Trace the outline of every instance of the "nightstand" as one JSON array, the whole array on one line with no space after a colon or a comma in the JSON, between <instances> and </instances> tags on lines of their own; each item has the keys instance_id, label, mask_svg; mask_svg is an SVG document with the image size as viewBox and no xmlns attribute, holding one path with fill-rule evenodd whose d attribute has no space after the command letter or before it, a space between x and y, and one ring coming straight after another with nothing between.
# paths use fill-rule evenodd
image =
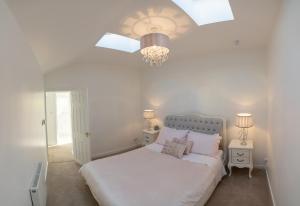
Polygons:
<instances>
[{"instance_id":1,"label":"nightstand","mask_svg":"<svg viewBox=\"0 0 300 206\"><path fill-rule=\"evenodd\" d=\"M143 145L147 145L153 143L156 139L159 133L159 131L153 130L143 130Z\"/></svg>"},{"instance_id":2,"label":"nightstand","mask_svg":"<svg viewBox=\"0 0 300 206\"><path fill-rule=\"evenodd\" d=\"M247 145L241 145L240 142L242 141L235 139L230 142L229 149L229 160L228 167L230 172L229 176L231 176L232 172L232 167L245 168L249 168L249 178L253 177L252 176L251 174L253 169L253 157L252 159L253 151L253 141L251 140L247 140Z\"/></svg>"}]
</instances>

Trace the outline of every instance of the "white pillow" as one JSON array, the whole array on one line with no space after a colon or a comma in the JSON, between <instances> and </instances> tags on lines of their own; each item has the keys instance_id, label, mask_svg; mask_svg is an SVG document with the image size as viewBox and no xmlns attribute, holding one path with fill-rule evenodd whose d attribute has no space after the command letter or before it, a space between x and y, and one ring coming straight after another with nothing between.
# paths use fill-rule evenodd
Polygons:
<instances>
[{"instance_id":1,"label":"white pillow","mask_svg":"<svg viewBox=\"0 0 300 206\"><path fill-rule=\"evenodd\" d=\"M163 127L160 132L158 137L156 141L156 143L163 145L165 144L166 140L171 141L174 139L172 138L179 138L177 139L185 138L187 135L189 131L187 130L178 130L167 127Z\"/></svg>"},{"instance_id":2,"label":"white pillow","mask_svg":"<svg viewBox=\"0 0 300 206\"><path fill-rule=\"evenodd\" d=\"M193 146L191 152L194 153L206 155L210 156L214 156L218 153L220 141L221 141L221 137L217 134L210 135L210 134L199 133L191 131L190 130L187 137L189 141L193 141Z\"/></svg>"}]
</instances>

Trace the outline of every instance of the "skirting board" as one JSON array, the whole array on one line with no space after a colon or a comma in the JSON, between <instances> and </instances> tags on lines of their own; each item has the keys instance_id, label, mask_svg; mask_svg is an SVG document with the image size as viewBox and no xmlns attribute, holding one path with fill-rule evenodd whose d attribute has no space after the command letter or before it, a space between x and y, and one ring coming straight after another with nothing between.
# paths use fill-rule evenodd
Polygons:
<instances>
[{"instance_id":1,"label":"skirting board","mask_svg":"<svg viewBox=\"0 0 300 206\"><path fill-rule=\"evenodd\" d=\"M271 185L271 184L268 171L266 168L265 172L266 170L267 179L269 188L271 195L273 206L276 206L276 204L273 192Z\"/></svg>"},{"instance_id":2,"label":"skirting board","mask_svg":"<svg viewBox=\"0 0 300 206\"><path fill-rule=\"evenodd\" d=\"M134 144L136 145L133 145L123 148L115 150L113 150L106 152L100 153L93 156L92 159L93 160L104 158L110 156L122 153L130 151L138 148L142 146L138 144Z\"/></svg>"},{"instance_id":3,"label":"skirting board","mask_svg":"<svg viewBox=\"0 0 300 206\"><path fill-rule=\"evenodd\" d=\"M254 168L261 169L265 169L265 165L263 164L254 164Z\"/></svg>"}]
</instances>

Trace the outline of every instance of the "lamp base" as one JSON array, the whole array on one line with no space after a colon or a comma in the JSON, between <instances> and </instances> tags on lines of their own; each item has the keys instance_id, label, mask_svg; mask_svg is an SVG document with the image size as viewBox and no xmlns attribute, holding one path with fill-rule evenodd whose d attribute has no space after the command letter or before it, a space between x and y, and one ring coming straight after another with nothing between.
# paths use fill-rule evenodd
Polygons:
<instances>
[{"instance_id":1,"label":"lamp base","mask_svg":"<svg viewBox=\"0 0 300 206\"><path fill-rule=\"evenodd\" d=\"M145 128L149 131L150 131L154 128L152 128L152 123L150 119L147 119L147 128Z\"/></svg>"},{"instance_id":2,"label":"lamp base","mask_svg":"<svg viewBox=\"0 0 300 206\"><path fill-rule=\"evenodd\" d=\"M246 140L242 140L244 141L241 141L240 145L244 145L243 146L247 145L247 141Z\"/></svg>"},{"instance_id":3,"label":"lamp base","mask_svg":"<svg viewBox=\"0 0 300 206\"><path fill-rule=\"evenodd\" d=\"M242 128L240 133L240 137L241 143L239 144L244 146L247 145L247 140L248 132L247 128Z\"/></svg>"}]
</instances>

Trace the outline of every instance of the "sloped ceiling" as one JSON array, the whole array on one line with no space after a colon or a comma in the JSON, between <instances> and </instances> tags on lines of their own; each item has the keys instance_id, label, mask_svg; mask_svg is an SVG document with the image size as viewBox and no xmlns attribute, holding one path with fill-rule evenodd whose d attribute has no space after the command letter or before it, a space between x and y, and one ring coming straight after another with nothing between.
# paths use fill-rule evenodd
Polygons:
<instances>
[{"instance_id":1,"label":"sloped ceiling","mask_svg":"<svg viewBox=\"0 0 300 206\"><path fill-rule=\"evenodd\" d=\"M147 15L162 17L162 21L166 20L164 25L158 25L155 29L165 29L174 34L171 44L171 57L169 61L175 61L180 57L201 55L206 53L224 51L236 47L235 40L240 40L239 48L250 48L265 47L270 36L280 2L279 0L230 0L235 18L234 21L218 23L199 27L180 9L169 0L125 0L119 1L113 0L6 0L24 32L44 72L59 68L71 63L95 63L116 64L132 66L138 66L143 64L139 52L132 54L106 49L93 47L101 36L107 32L123 34L138 38L139 33L145 32L148 28L144 28ZM172 21L175 24L171 27L168 21Z\"/></svg>"}]
</instances>

